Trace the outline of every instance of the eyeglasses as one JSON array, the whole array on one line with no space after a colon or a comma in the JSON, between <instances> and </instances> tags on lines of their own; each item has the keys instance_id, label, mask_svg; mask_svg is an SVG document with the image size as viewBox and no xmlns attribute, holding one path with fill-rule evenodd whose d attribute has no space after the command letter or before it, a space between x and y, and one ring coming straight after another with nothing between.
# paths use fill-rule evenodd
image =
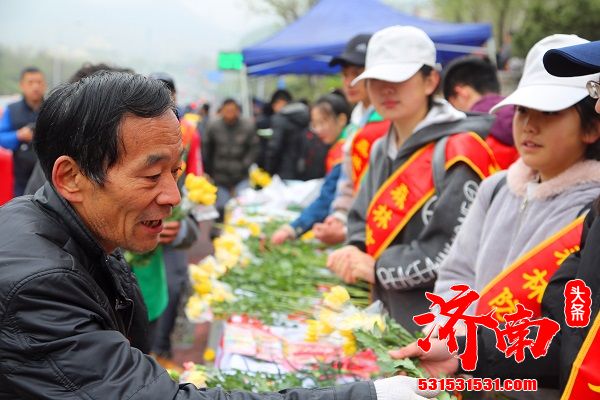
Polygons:
<instances>
[{"instance_id":1,"label":"eyeglasses","mask_svg":"<svg viewBox=\"0 0 600 400\"><path fill-rule=\"evenodd\" d=\"M588 89L589 96L595 99L596 99L600 98L600 82L592 81L588 81L586 85L587 91Z\"/></svg>"}]
</instances>

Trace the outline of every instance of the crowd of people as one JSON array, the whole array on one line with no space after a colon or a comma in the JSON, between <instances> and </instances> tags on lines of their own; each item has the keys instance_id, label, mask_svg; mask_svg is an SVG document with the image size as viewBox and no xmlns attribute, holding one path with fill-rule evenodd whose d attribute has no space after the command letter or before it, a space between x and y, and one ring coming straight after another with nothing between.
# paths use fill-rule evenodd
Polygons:
<instances>
[{"instance_id":1,"label":"crowd of people","mask_svg":"<svg viewBox=\"0 0 600 400\"><path fill-rule=\"evenodd\" d=\"M12 171L0 171L13 196L0 210L0 398L108 397L113 398L219 398L225 395L218 389L202 390L174 383L152 356L172 357L171 335L185 290L189 249L198 238L199 222L193 212L176 221L165 220L180 201L185 174L205 175L218 187L216 208L222 212L227 202L248 187L248 170L254 163L285 180L324 178L318 196L296 219L276 230L269 239L272 246L293 241L309 230L330 250L326 266L348 284L363 281L371 283L373 299L381 300L390 316L412 332L422 329L431 347L426 353L417 342L391 353L394 358L416 357L433 377L467 374L500 379L537 378L541 389L529 398L593 398L600 381L593 352L600 347L598 306L600 291L596 242L600 195L600 42L590 42L575 35L555 34L542 39L529 50L517 89L504 98L493 62L476 54L459 57L442 67L437 62L435 45L424 31L411 26L392 26L371 34L361 33L350 39L342 53L331 60L330 67L340 66L342 87L318 97L313 104L295 100L287 90L276 90L267 105L269 112L252 120L242 117L238 101L225 98L214 116L206 106L193 115L176 107L176 82L165 72L142 76L128 69L88 64L47 96L43 72L36 68L24 68L20 78L23 99L5 109L0 122L0 146L12 152ZM449 351L444 315L422 325L415 317L430 312L431 293L442 301L455 300L457 288L468 286L480 295L465 314L493 316L498 322L526 306L534 318L550 318L561 327L542 358L528 352L521 363L501 352L491 330L477 329L477 366L464 369L455 356L467 347L467 325L451 327L459 351ZM321 390L295 389L276 394L231 393L232 398L421 399L434 397L438 391L421 390L413 379L400 376ZM579 278L592 290L591 324L576 329L565 321L565 285ZM124 259L123 251L146 253L160 246L148 268ZM269 138L258 136L257 128L272 132ZM519 399L523 393L505 393Z\"/></svg>"}]
</instances>

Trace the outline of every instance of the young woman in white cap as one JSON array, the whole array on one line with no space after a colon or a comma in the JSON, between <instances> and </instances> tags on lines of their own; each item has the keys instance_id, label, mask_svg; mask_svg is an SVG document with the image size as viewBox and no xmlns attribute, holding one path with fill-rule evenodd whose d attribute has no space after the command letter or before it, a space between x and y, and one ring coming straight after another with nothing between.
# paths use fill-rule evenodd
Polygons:
<instances>
[{"instance_id":1,"label":"young woman in white cap","mask_svg":"<svg viewBox=\"0 0 600 400\"><path fill-rule=\"evenodd\" d=\"M600 399L600 323L600 246L596 245L600 242L600 198L598 198L584 221L584 228L579 251L568 258L552 278L544 295L543 301L550 316L561 324L560 339L554 341L560 346L559 370L560 384L564 400ZM595 111L600 115L600 41L596 41L548 51L544 57L545 68L553 75L564 77L577 76L589 76L586 86L589 94L596 101ZM590 315L590 323L584 327L570 327L565 320L564 309L565 298L564 293L567 282L573 279L581 279L590 289L591 298Z\"/></svg>"},{"instance_id":2,"label":"young woman in white cap","mask_svg":"<svg viewBox=\"0 0 600 400\"><path fill-rule=\"evenodd\" d=\"M348 245L332 253L327 266L349 283L359 279L374 283L375 297L382 300L394 318L409 329L416 329L411 316L425 311L427 307L424 291L433 287L438 265L445 256L453 238L473 199L480 181L498 168L490 149L474 131L482 135L487 134L493 119L486 116L468 117L444 101L432 98L440 79L436 66L436 49L430 38L421 29L405 26L394 26L375 33L368 44L365 70L354 82L366 80L369 96L378 113L385 119L392 122L390 131L373 145L369 158L369 165L356 198L348 216Z\"/></svg>"},{"instance_id":3,"label":"young woman in white cap","mask_svg":"<svg viewBox=\"0 0 600 400\"><path fill-rule=\"evenodd\" d=\"M584 227L583 218L600 192L600 122L600 116L594 112L594 102L584 87L590 76L563 78L553 76L544 70L543 57L548 50L588 42L574 35L552 35L535 44L526 58L525 69L517 90L495 108L514 105L516 109L513 125L513 135L521 158L504 173L497 174L483 182L476 199L446 259L440 268L434 292L447 300L459 294L450 287L459 284L468 285L479 292L481 298L466 313L480 315L492 312L501 323L505 314L514 313L518 302L533 312L533 319L544 315L559 321L564 319L564 294L548 287L552 294L545 290L555 271L559 277L564 274L563 269L556 271L569 255L578 249ZM555 337L547 357L535 359L529 354L523 363L515 363L514 359L496 350L496 337L491 330L478 329L478 362L474 371L468 371L476 376L507 378L537 378L540 386L558 389L558 346L560 339ZM458 362L448 353L444 342L434 340L434 350L425 354L414 344L398 351L397 357L420 356L426 369L447 374L457 372ZM546 390L543 395L546 400L559 397L559 390ZM464 335L459 341L459 354L465 349Z\"/></svg>"}]
</instances>

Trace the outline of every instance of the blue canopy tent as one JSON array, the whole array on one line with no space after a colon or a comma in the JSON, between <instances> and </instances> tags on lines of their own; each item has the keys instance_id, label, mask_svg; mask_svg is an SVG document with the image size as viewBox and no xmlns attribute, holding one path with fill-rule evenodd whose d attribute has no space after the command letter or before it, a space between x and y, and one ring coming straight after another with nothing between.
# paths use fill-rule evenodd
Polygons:
<instances>
[{"instance_id":1,"label":"blue canopy tent","mask_svg":"<svg viewBox=\"0 0 600 400\"><path fill-rule=\"evenodd\" d=\"M411 25L423 29L435 43L438 50L438 62L444 63L459 55L472 52L478 49L492 36L491 24L481 23L457 24L425 19L402 13L375 0L322 0L302 17L270 38L258 44L246 48L242 51L248 75L291 74L334 74L339 70L328 67L327 63L333 56L341 54L348 40L358 33L373 33L391 25Z\"/></svg>"}]
</instances>

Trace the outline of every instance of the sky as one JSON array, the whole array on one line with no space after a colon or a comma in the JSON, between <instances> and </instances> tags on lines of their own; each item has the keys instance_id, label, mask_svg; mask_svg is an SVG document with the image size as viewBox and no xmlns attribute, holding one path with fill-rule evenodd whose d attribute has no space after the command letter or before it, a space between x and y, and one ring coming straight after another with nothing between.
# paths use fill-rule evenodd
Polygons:
<instances>
[{"instance_id":1,"label":"sky","mask_svg":"<svg viewBox=\"0 0 600 400\"><path fill-rule=\"evenodd\" d=\"M0 45L35 50L44 49L59 57L77 58L83 61L101 62L134 68L136 72L147 73L160 70L172 73L180 81L193 85L205 83L210 71L216 69L216 58L218 51L236 51L247 45L261 40L282 26L281 20L276 16L258 12L250 8L246 0L0 0Z\"/></svg>"},{"instance_id":2,"label":"sky","mask_svg":"<svg viewBox=\"0 0 600 400\"><path fill-rule=\"evenodd\" d=\"M110 65L133 68L137 73L167 72L174 76L180 99L185 101L200 100L214 101L217 88L228 90L227 85L231 86L230 94L237 89L237 77L216 72L216 59L219 51L237 51L246 46L260 42L284 27L283 20L275 15L260 11L263 0L0 0L0 45L32 51L41 50L48 51L58 59L74 59L80 62L104 62ZM413 4L422 4L426 0L384 0L385 3L411 8ZM60 83L61 72L45 71L51 86ZM61 70L61 62L56 62L54 68Z\"/></svg>"}]
</instances>

